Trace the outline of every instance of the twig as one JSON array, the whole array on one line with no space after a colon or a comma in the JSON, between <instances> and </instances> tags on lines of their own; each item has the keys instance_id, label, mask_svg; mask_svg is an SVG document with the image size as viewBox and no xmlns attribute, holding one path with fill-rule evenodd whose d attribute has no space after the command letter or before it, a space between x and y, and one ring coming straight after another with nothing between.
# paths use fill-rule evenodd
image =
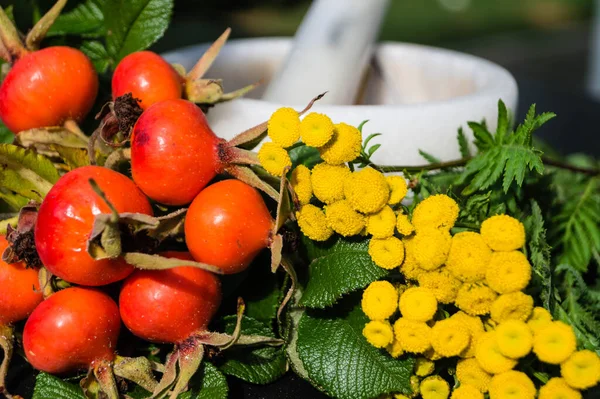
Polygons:
<instances>
[{"instance_id":1,"label":"twig","mask_svg":"<svg viewBox=\"0 0 600 399\"><path fill-rule=\"evenodd\" d=\"M564 169L579 173L580 173L592 176L596 176L600 175L600 169L596 168L587 168L575 166L570 164L546 157L542 158L544 164L547 165Z\"/></svg>"}]
</instances>

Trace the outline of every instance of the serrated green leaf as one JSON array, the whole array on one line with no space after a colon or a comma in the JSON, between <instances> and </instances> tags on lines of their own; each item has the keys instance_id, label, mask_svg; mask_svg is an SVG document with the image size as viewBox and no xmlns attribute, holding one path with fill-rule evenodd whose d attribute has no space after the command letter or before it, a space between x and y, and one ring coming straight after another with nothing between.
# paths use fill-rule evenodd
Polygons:
<instances>
[{"instance_id":1,"label":"serrated green leaf","mask_svg":"<svg viewBox=\"0 0 600 399\"><path fill-rule=\"evenodd\" d=\"M344 295L365 287L372 282L385 276L387 271L377 266L372 260L368 252L369 240L365 238L361 239L353 238L347 239L338 236L325 242L315 242L303 237L303 241L310 261L308 282L300 302L301 305L311 308L324 308L332 305Z\"/></svg>"},{"instance_id":2,"label":"serrated green leaf","mask_svg":"<svg viewBox=\"0 0 600 399\"><path fill-rule=\"evenodd\" d=\"M228 386L225 376L211 363L207 362L203 362L200 372L197 372L190 382L190 391L183 393L178 396L179 399L227 399L228 395Z\"/></svg>"},{"instance_id":3,"label":"serrated green leaf","mask_svg":"<svg viewBox=\"0 0 600 399\"><path fill-rule=\"evenodd\" d=\"M42 372L37 375L32 399L85 399L82 391L79 386L65 382L57 377Z\"/></svg>"},{"instance_id":4,"label":"serrated green leaf","mask_svg":"<svg viewBox=\"0 0 600 399\"><path fill-rule=\"evenodd\" d=\"M0 123L0 143L12 143L14 139L14 135L6 126L1 120Z\"/></svg>"},{"instance_id":5,"label":"serrated green leaf","mask_svg":"<svg viewBox=\"0 0 600 399\"><path fill-rule=\"evenodd\" d=\"M474 143L480 151L484 151L494 146L495 144L494 139L491 133L487 129L487 127L483 124L475 122L467 122L468 126L470 127L474 134L475 139Z\"/></svg>"},{"instance_id":6,"label":"serrated green leaf","mask_svg":"<svg viewBox=\"0 0 600 399\"><path fill-rule=\"evenodd\" d=\"M546 240L546 231L545 224L541 209L536 201L532 199L531 206L531 215L527 217L524 223L527 235L528 254L534 274L533 279L535 284L540 290L540 298L543 304L546 309L551 309L552 290L553 288L551 280L552 276L550 248Z\"/></svg>"},{"instance_id":7,"label":"serrated green leaf","mask_svg":"<svg viewBox=\"0 0 600 399\"><path fill-rule=\"evenodd\" d=\"M47 158L33 151L9 144L0 144L0 185L5 189L31 199L39 200L45 196L52 186L60 177L52 162Z\"/></svg>"},{"instance_id":8,"label":"serrated green leaf","mask_svg":"<svg viewBox=\"0 0 600 399\"><path fill-rule=\"evenodd\" d=\"M222 353L226 361L218 368L225 374L234 376L248 382L258 384L267 384L274 381L286 372L286 359L283 347L235 347L235 346ZM271 337L275 337L271 327L244 315L242 323L242 335L259 335ZM228 333L232 333L235 325L236 320L235 316L227 316L224 320L226 324L224 329Z\"/></svg>"},{"instance_id":9,"label":"serrated green leaf","mask_svg":"<svg viewBox=\"0 0 600 399\"><path fill-rule=\"evenodd\" d=\"M106 0L104 11L106 28L110 33L107 37L106 48L115 65L128 54L145 49L162 37L169 24L173 7L174 0Z\"/></svg>"},{"instance_id":10,"label":"serrated green leaf","mask_svg":"<svg viewBox=\"0 0 600 399\"><path fill-rule=\"evenodd\" d=\"M428 153L420 149L418 151L419 153L427 162L432 163L439 163L440 161L440 160L431 154Z\"/></svg>"},{"instance_id":11,"label":"serrated green leaf","mask_svg":"<svg viewBox=\"0 0 600 399\"><path fill-rule=\"evenodd\" d=\"M300 145L289 150L289 154L292 162L292 170L297 166L301 164L311 168L318 163L323 162L317 149L313 147L309 147L303 144Z\"/></svg>"},{"instance_id":12,"label":"serrated green leaf","mask_svg":"<svg viewBox=\"0 0 600 399\"><path fill-rule=\"evenodd\" d=\"M503 188L504 192L507 192L512 183L515 181L520 188L522 184L527 170L537 172L538 175L543 175L544 167L541 157L542 153L536 149L516 146L505 148L506 154L504 156L505 160L503 184Z\"/></svg>"},{"instance_id":13,"label":"serrated green leaf","mask_svg":"<svg viewBox=\"0 0 600 399\"><path fill-rule=\"evenodd\" d=\"M71 170L77 168L85 166L90 165L90 161L87 149L68 147L57 145L52 145L51 148L58 153L59 156Z\"/></svg>"},{"instance_id":14,"label":"serrated green leaf","mask_svg":"<svg viewBox=\"0 0 600 399\"><path fill-rule=\"evenodd\" d=\"M331 396L343 399L352 399L373 398L386 393L394 392L411 393L410 378L413 368L413 357L394 359L384 350L379 350L370 345L362 335L361 331L368 320L358 305L361 296L356 296L351 301L352 307L344 313L342 308L337 310L343 313L325 312L304 313L301 318L298 329L297 350L302 363L314 384Z\"/></svg>"},{"instance_id":15,"label":"serrated green leaf","mask_svg":"<svg viewBox=\"0 0 600 399\"><path fill-rule=\"evenodd\" d=\"M505 137L508 133L509 127L509 119L507 109L503 101L499 99L498 104L498 111L497 128L496 132L495 137L497 143L503 143Z\"/></svg>"},{"instance_id":16,"label":"serrated green leaf","mask_svg":"<svg viewBox=\"0 0 600 399\"><path fill-rule=\"evenodd\" d=\"M101 74L105 72L108 68L111 62L111 59L104 45L99 41L84 41L81 46L80 50L89 57L93 64L97 72Z\"/></svg>"},{"instance_id":17,"label":"serrated green leaf","mask_svg":"<svg viewBox=\"0 0 600 399\"><path fill-rule=\"evenodd\" d=\"M469 146L468 140L462 128L462 127L458 129L457 141L458 140L461 157L466 158L470 158L472 155Z\"/></svg>"},{"instance_id":18,"label":"serrated green leaf","mask_svg":"<svg viewBox=\"0 0 600 399\"><path fill-rule=\"evenodd\" d=\"M103 8L106 0L88 0L79 4L68 12L60 14L47 33L48 37L54 36L71 35L81 35L86 34L87 37L100 37L105 34L104 25L104 19Z\"/></svg>"}]
</instances>

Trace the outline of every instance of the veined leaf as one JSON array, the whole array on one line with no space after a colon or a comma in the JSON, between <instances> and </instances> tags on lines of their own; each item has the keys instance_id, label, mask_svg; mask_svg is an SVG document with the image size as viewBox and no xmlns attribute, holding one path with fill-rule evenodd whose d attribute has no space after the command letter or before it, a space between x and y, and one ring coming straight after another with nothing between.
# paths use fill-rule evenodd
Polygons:
<instances>
[{"instance_id":1,"label":"veined leaf","mask_svg":"<svg viewBox=\"0 0 600 399\"><path fill-rule=\"evenodd\" d=\"M323 162L317 149L313 147L309 147L303 144L299 145L299 146L292 148L289 152L290 157L292 162L292 170L297 166L301 164L311 168L318 163Z\"/></svg>"},{"instance_id":2,"label":"veined leaf","mask_svg":"<svg viewBox=\"0 0 600 399\"><path fill-rule=\"evenodd\" d=\"M103 8L106 0L86 0L68 12L60 14L47 33L47 37L66 35L84 35L88 37L99 37L105 35L104 24L104 19Z\"/></svg>"},{"instance_id":3,"label":"veined leaf","mask_svg":"<svg viewBox=\"0 0 600 399\"><path fill-rule=\"evenodd\" d=\"M394 359L384 351L376 349L366 341L361 332L368 320L358 305L359 297L355 295L351 302L352 306L349 311L338 308L338 315L331 312L313 312L302 315L298 328L297 351L304 367L308 373L310 380L329 395L342 399L361 399L373 398L385 393L400 392L407 394L411 392L409 379L413 369L413 357Z\"/></svg>"},{"instance_id":4,"label":"veined leaf","mask_svg":"<svg viewBox=\"0 0 600 399\"><path fill-rule=\"evenodd\" d=\"M471 153L468 140L464 133L462 127L458 129L457 141L458 140L460 152L462 157L465 158L469 158L472 156Z\"/></svg>"},{"instance_id":5,"label":"veined leaf","mask_svg":"<svg viewBox=\"0 0 600 399\"><path fill-rule=\"evenodd\" d=\"M32 399L85 399L83 392L79 386L65 382L57 377L42 372L37 376Z\"/></svg>"},{"instance_id":6,"label":"veined leaf","mask_svg":"<svg viewBox=\"0 0 600 399\"><path fill-rule=\"evenodd\" d=\"M106 48L115 65L128 54L145 49L162 37L168 26L171 17L173 6L173 0L106 0L104 11L106 28L110 33L107 37Z\"/></svg>"},{"instance_id":7,"label":"veined leaf","mask_svg":"<svg viewBox=\"0 0 600 399\"><path fill-rule=\"evenodd\" d=\"M97 72L101 74L105 72L108 68L111 62L111 59L104 45L99 41L84 41L80 48L81 51L89 57L93 64Z\"/></svg>"},{"instance_id":8,"label":"veined leaf","mask_svg":"<svg viewBox=\"0 0 600 399\"><path fill-rule=\"evenodd\" d=\"M232 347L222 353L226 360L220 367L220 371L226 374L234 376L248 382L258 384L266 384L274 381L286 372L286 359L283 347ZM270 337L275 336L272 330L269 326L244 315L242 323L242 335L258 335ZM225 331L232 334L236 321L236 316L229 316L225 318Z\"/></svg>"},{"instance_id":9,"label":"veined leaf","mask_svg":"<svg viewBox=\"0 0 600 399\"><path fill-rule=\"evenodd\" d=\"M368 252L369 239L346 239L337 237L321 244L305 238L303 240L310 260L309 271L309 279L299 304L312 308L324 308L332 305L344 295L365 287L372 282L385 276L387 271L377 266L372 260Z\"/></svg>"},{"instance_id":10,"label":"veined leaf","mask_svg":"<svg viewBox=\"0 0 600 399\"><path fill-rule=\"evenodd\" d=\"M39 200L45 196L52 186L60 177L52 162L44 156L38 154L33 151L9 144L0 144L0 184L4 189L9 190L28 198Z\"/></svg>"},{"instance_id":11,"label":"veined leaf","mask_svg":"<svg viewBox=\"0 0 600 399\"><path fill-rule=\"evenodd\" d=\"M90 162L87 149L68 147L57 145L52 145L51 148L58 153L59 156L71 170L79 167L86 166L90 164Z\"/></svg>"},{"instance_id":12,"label":"veined leaf","mask_svg":"<svg viewBox=\"0 0 600 399\"><path fill-rule=\"evenodd\" d=\"M541 299L546 309L551 309L551 303L553 287L552 282L552 274L550 254L550 247L546 240L546 230L541 210L537 202L532 199L532 213L525 221L525 225L527 234L528 254L534 273L534 279L541 290Z\"/></svg>"},{"instance_id":13,"label":"veined leaf","mask_svg":"<svg viewBox=\"0 0 600 399\"><path fill-rule=\"evenodd\" d=\"M202 363L199 373L198 371L190 382L190 391L184 393L179 395L177 399L227 399L228 395L228 386L224 375L212 364L206 361Z\"/></svg>"}]
</instances>

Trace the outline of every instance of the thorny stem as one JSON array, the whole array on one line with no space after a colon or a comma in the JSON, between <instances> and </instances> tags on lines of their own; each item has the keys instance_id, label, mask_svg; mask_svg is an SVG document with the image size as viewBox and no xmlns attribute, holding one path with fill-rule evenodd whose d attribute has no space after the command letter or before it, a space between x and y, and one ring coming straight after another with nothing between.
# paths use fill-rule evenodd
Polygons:
<instances>
[{"instance_id":1,"label":"thorny stem","mask_svg":"<svg viewBox=\"0 0 600 399\"><path fill-rule=\"evenodd\" d=\"M370 164L370 166L379 171L384 173L393 172L411 172L430 171L465 166L467 162L473 159L468 157L450 161L427 164L428 165L406 166L397 165L391 166L382 166L374 164ZM543 163L549 166L557 167L563 169L592 176L596 176L600 175L600 169L579 167L547 157L542 157Z\"/></svg>"}]
</instances>

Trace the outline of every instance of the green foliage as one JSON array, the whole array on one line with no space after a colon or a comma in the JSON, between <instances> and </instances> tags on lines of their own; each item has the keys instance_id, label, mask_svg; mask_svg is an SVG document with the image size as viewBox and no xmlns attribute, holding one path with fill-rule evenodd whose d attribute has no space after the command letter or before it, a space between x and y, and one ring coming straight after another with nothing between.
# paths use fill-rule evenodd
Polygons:
<instances>
[{"instance_id":1,"label":"green foliage","mask_svg":"<svg viewBox=\"0 0 600 399\"><path fill-rule=\"evenodd\" d=\"M75 7L68 12L63 13L59 16L51 27L47 34L47 37L69 35L80 35L89 38L98 38L106 35L106 28L104 22L104 13L103 11L106 0L86 0Z\"/></svg>"},{"instance_id":2,"label":"green foliage","mask_svg":"<svg viewBox=\"0 0 600 399\"><path fill-rule=\"evenodd\" d=\"M535 285L540 291L540 298L545 308L552 309L552 294L553 296L552 273L550 247L546 240L546 229L541 209L536 201L532 199L531 204L532 213L525 219L524 223L527 235L527 244L528 256L531 262L534 275L533 280Z\"/></svg>"},{"instance_id":3,"label":"green foliage","mask_svg":"<svg viewBox=\"0 0 600 399\"><path fill-rule=\"evenodd\" d=\"M440 159L422 150L418 150L419 153L428 163L433 164L440 163Z\"/></svg>"},{"instance_id":4,"label":"green foliage","mask_svg":"<svg viewBox=\"0 0 600 399\"><path fill-rule=\"evenodd\" d=\"M42 372L37 375L32 399L84 399L83 391L79 386L64 381L57 377Z\"/></svg>"},{"instance_id":5,"label":"green foliage","mask_svg":"<svg viewBox=\"0 0 600 399\"><path fill-rule=\"evenodd\" d=\"M211 363L205 361L201 366L201 370L197 372L190 382L190 390L179 395L178 399L224 399L228 398L228 386L225 376Z\"/></svg>"},{"instance_id":6,"label":"green foliage","mask_svg":"<svg viewBox=\"0 0 600 399\"><path fill-rule=\"evenodd\" d=\"M462 127L458 129L458 131L457 138L461 155L464 158L469 158L472 156L471 151L469 147L468 139L466 137L462 128Z\"/></svg>"},{"instance_id":7,"label":"green foliage","mask_svg":"<svg viewBox=\"0 0 600 399\"><path fill-rule=\"evenodd\" d=\"M363 168L370 164L372 155L381 147L381 144L376 144L369 146L371 140L377 137L383 135L380 133L374 133L367 136L362 143L359 157L353 163L357 163L359 167ZM357 127L362 136L364 126L369 120L365 120Z\"/></svg>"},{"instance_id":8,"label":"green foliage","mask_svg":"<svg viewBox=\"0 0 600 399\"><path fill-rule=\"evenodd\" d=\"M338 236L322 243L303 238L310 262L309 269L309 278L303 295L299 304L312 308L323 308L334 305L343 295L365 287L372 282L385 276L387 271L377 266L372 260L368 252L369 241L365 239L347 239Z\"/></svg>"},{"instance_id":9,"label":"green foliage","mask_svg":"<svg viewBox=\"0 0 600 399\"><path fill-rule=\"evenodd\" d=\"M335 311L304 313L299 321L297 344L298 355L313 384L331 396L343 399L351 399L372 398L385 393L396 392L410 393L410 384L409 379L413 369L413 359L409 357L394 359L384 351L376 349L366 341L361 332L367 319L358 305L360 296L353 296L341 306L336 307Z\"/></svg>"},{"instance_id":10,"label":"green foliage","mask_svg":"<svg viewBox=\"0 0 600 399\"><path fill-rule=\"evenodd\" d=\"M104 73L108 68L111 64L110 57L104 45L100 41L96 40L92 40L88 41L84 41L79 49L88 56L92 62L96 70L100 73Z\"/></svg>"},{"instance_id":11,"label":"green foliage","mask_svg":"<svg viewBox=\"0 0 600 399\"><path fill-rule=\"evenodd\" d=\"M6 126L1 120L0 123L0 143L12 143L14 139L14 135Z\"/></svg>"},{"instance_id":12,"label":"green foliage","mask_svg":"<svg viewBox=\"0 0 600 399\"><path fill-rule=\"evenodd\" d=\"M475 144L480 151L478 155L468 162L458 184L470 183L463 191L463 195L469 195L477 191L485 190L493 186L497 181L501 180L503 192L507 193L514 183L521 188L527 171L534 171L541 175L544 169L541 157L541 152L532 146L532 133L555 115L550 113L535 114L535 105L532 105L528 112L525 121L514 132L508 131L509 123L505 105L500 100L499 105L498 128L495 134L490 133L484 123L469 122L469 126L473 131L475 138Z\"/></svg>"},{"instance_id":13,"label":"green foliage","mask_svg":"<svg viewBox=\"0 0 600 399\"><path fill-rule=\"evenodd\" d=\"M301 164L311 168L318 163L323 162L318 151L316 148L307 146L302 143L297 143L289 150L289 154L292 162L292 170L297 166Z\"/></svg>"},{"instance_id":14,"label":"green foliage","mask_svg":"<svg viewBox=\"0 0 600 399\"><path fill-rule=\"evenodd\" d=\"M286 369L286 359L283 347L267 347L263 346L255 347L235 347L235 346L222 353L226 361L218 368L225 374L234 376L248 382L258 384L267 384L274 381L285 373ZM275 336L270 326L248 317L244 316L242 323L242 334L247 335L259 335L271 337ZM229 316L225 318L225 331L229 333L233 331L236 320L235 316Z\"/></svg>"},{"instance_id":15,"label":"green foliage","mask_svg":"<svg viewBox=\"0 0 600 399\"><path fill-rule=\"evenodd\" d=\"M115 65L128 54L147 48L163 36L169 24L173 6L173 0L106 0L104 11L106 28L110 33L106 38L106 48L108 53Z\"/></svg>"}]
</instances>

